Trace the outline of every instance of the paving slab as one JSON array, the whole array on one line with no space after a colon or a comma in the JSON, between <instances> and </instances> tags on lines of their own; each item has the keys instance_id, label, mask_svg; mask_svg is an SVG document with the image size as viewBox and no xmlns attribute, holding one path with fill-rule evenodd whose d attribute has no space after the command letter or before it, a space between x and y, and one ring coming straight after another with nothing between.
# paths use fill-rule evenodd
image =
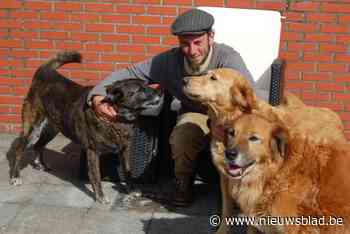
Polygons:
<instances>
[{"instance_id":1,"label":"paving slab","mask_svg":"<svg viewBox=\"0 0 350 234\"><path fill-rule=\"evenodd\" d=\"M29 205L22 210L21 210L7 228L6 228L4 233L38 233L63 234L61 233L70 234L74 234L78 233L80 224L83 222L83 218L87 211L86 209L70 208L65 207L49 206Z\"/></svg>"},{"instance_id":2,"label":"paving slab","mask_svg":"<svg viewBox=\"0 0 350 234\"><path fill-rule=\"evenodd\" d=\"M21 207L22 206L18 204L14 204L0 203L0 229L5 229L9 224L11 220L15 218L16 215L19 211Z\"/></svg>"}]
</instances>

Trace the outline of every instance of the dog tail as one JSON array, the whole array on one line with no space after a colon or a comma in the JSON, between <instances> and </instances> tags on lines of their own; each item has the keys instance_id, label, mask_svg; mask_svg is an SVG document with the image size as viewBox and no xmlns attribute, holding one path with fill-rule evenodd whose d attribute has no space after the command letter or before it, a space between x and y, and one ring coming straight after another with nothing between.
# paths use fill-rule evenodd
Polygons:
<instances>
[{"instance_id":1,"label":"dog tail","mask_svg":"<svg viewBox=\"0 0 350 234\"><path fill-rule=\"evenodd\" d=\"M52 69L57 69L65 64L70 63L79 63L82 61L82 57L80 53L76 51L66 51L62 52L59 52L55 57L50 60L45 64L44 63L44 67Z\"/></svg>"}]
</instances>

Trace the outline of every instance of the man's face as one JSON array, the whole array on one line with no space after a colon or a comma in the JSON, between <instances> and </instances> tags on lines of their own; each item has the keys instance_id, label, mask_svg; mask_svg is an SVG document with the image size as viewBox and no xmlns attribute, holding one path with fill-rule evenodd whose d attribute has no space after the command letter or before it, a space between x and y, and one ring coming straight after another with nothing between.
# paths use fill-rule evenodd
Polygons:
<instances>
[{"instance_id":1,"label":"man's face","mask_svg":"<svg viewBox=\"0 0 350 234\"><path fill-rule=\"evenodd\" d=\"M196 67L200 65L204 62L208 55L210 47L211 47L214 42L214 33L212 32L208 32L210 33L206 33L199 35L188 35L178 36L179 44L180 47L183 53L192 66Z\"/></svg>"}]
</instances>

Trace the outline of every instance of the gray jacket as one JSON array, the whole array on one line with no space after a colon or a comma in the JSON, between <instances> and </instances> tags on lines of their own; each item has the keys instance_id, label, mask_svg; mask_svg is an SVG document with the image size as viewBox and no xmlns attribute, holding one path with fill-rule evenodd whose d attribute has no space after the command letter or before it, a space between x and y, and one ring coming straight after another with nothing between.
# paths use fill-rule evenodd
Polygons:
<instances>
[{"instance_id":1,"label":"gray jacket","mask_svg":"<svg viewBox=\"0 0 350 234\"><path fill-rule=\"evenodd\" d=\"M205 108L201 105L187 98L184 94L182 88L182 83L183 77L187 76L184 67L184 56L179 47L174 48L159 54L145 61L134 64L127 68L112 73L108 77L93 88L88 95L88 102L90 102L92 96L97 95L105 96L106 94L105 86L110 84L117 80L132 78L137 78L145 80L152 83L159 83L161 87L180 101L182 106L182 112L188 112L186 111L205 113ZM254 83L252 77L240 55L232 48L224 44L214 43L212 55L208 70L219 68L231 68L240 71L253 85Z\"/></svg>"}]
</instances>

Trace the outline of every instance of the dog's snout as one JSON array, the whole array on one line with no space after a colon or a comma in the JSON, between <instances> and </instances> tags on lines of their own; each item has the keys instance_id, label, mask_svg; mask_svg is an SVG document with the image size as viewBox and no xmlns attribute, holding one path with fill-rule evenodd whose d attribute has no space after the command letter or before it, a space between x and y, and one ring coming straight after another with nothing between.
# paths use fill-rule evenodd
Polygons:
<instances>
[{"instance_id":1,"label":"dog's snout","mask_svg":"<svg viewBox=\"0 0 350 234\"><path fill-rule=\"evenodd\" d=\"M226 149L225 152L225 158L230 161L231 161L235 160L238 155L238 150L235 148L231 148L233 149Z\"/></svg>"}]
</instances>

